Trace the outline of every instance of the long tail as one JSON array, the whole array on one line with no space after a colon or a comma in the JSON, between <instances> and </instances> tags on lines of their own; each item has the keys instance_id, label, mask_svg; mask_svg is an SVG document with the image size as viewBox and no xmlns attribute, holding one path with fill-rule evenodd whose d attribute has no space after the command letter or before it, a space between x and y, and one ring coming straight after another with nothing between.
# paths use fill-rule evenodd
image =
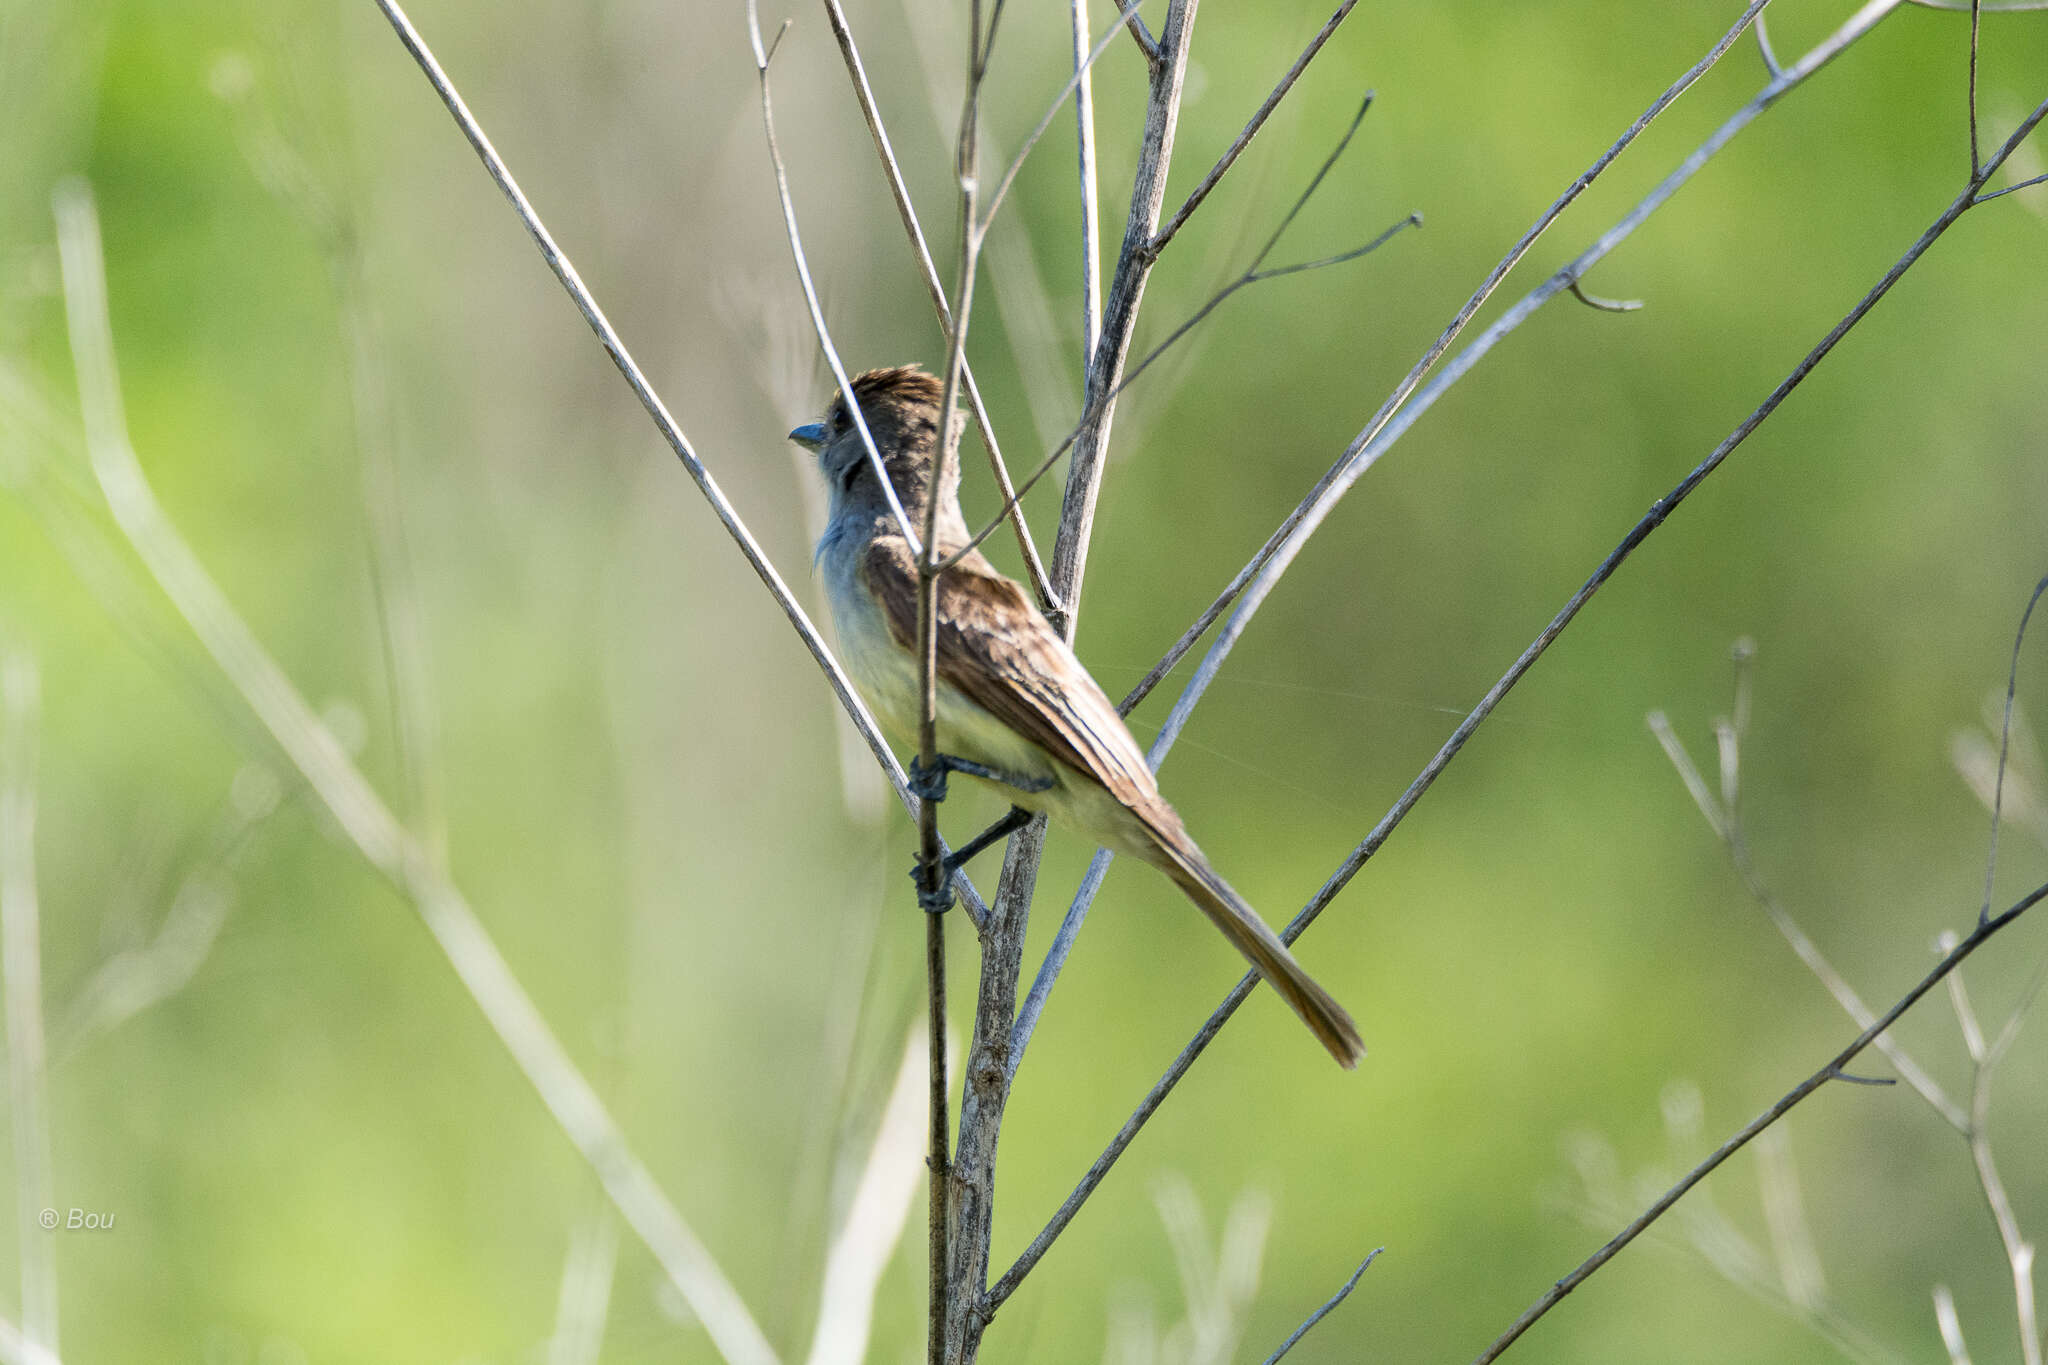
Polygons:
<instances>
[{"instance_id":1,"label":"long tail","mask_svg":"<svg viewBox=\"0 0 2048 1365\"><path fill-rule=\"evenodd\" d=\"M1366 1050L1351 1016L1299 965L1288 949L1245 900L1216 873L1169 809L1162 816L1143 818L1156 856L1147 858L1178 885L1298 1015L1341 1066L1353 1068Z\"/></svg>"}]
</instances>

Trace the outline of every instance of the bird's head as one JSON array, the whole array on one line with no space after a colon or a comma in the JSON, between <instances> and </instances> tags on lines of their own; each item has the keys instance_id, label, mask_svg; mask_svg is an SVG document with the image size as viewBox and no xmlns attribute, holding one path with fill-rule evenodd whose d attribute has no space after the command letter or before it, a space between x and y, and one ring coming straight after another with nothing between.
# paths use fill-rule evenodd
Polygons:
<instances>
[{"instance_id":1,"label":"bird's head","mask_svg":"<svg viewBox=\"0 0 2048 1365\"><path fill-rule=\"evenodd\" d=\"M912 365L866 371L853 379L850 386L869 433L904 510L916 525L921 519L937 452L942 389L937 378ZM831 492L835 516L846 510L882 511L888 507L860 431L842 394L834 399L822 421L797 427L787 438L813 451ZM957 504L958 466L950 470L940 509L942 515Z\"/></svg>"}]
</instances>

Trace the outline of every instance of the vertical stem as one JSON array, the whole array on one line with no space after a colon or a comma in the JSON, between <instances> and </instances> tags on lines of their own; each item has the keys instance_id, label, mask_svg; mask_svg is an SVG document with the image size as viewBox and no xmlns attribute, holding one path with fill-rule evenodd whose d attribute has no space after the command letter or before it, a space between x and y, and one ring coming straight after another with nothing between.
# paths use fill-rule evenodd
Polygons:
<instances>
[{"instance_id":1,"label":"vertical stem","mask_svg":"<svg viewBox=\"0 0 2048 1365\"><path fill-rule=\"evenodd\" d=\"M0 701L4 701L4 748L0 748L0 958L4 958L6 1044L12 1113L22 1288L22 1331L27 1343L55 1359L58 1346L58 1286L50 1221L53 1200L49 1133L47 1124L38 909L34 856L38 676L32 659L24 652L0 659Z\"/></svg>"},{"instance_id":2,"label":"vertical stem","mask_svg":"<svg viewBox=\"0 0 2048 1365\"><path fill-rule=\"evenodd\" d=\"M948 1228L949 1142L948 1085L946 1061L946 991L943 914L927 913L927 965L929 988L929 1175L928 1244L929 1266L928 1301L928 1365L943 1365L948 1281Z\"/></svg>"},{"instance_id":3,"label":"vertical stem","mask_svg":"<svg viewBox=\"0 0 2048 1365\"><path fill-rule=\"evenodd\" d=\"M1144 288L1157 257L1151 243L1160 218L1198 0L1172 0L1159 39L1160 58L1151 68L1146 122L1122 249L1102 317L1101 337L1090 360L1086 393L1109 393L1119 381L1127 357ZM1069 640L1073 638L1086 559L1115 405L1113 400L1103 403L1075 440L1052 567L1053 584L1064 611L1055 623Z\"/></svg>"},{"instance_id":4,"label":"vertical stem","mask_svg":"<svg viewBox=\"0 0 2048 1365\"><path fill-rule=\"evenodd\" d=\"M1093 394L1087 388L1101 329L1100 234L1092 79L1088 58L1092 43L1084 0L1071 0L1074 63L1079 80L1075 93L1082 248L1082 350L1084 411Z\"/></svg>"},{"instance_id":5,"label":"vertical stem","mask_svg":"<svg viewBox=\"0 0 2048 1365\"><path fill-rule=\"evenodd\" d=\"M1979 52L1982 0L1972 0L1969 49L1968 88L1968 116L1970 147L1970 176L1977 179L1981 171L1981 161L1978 116L1978 84Z\"/></svg>"},{"instance_id":6,"label":"vertical stem","mask_svg":"<svg viewBox=\"0 0 2048 1365\"><path fill-rule=\"evenodd\" d=\"M966 87L957 148L961 251L942 392L938 447L924 502L918 592L919 742L921 765L936 771L936 636L941 552L937 542L939 504L959 445L954 415L961 395L967 337L983 230L977 222L979 88L985 72L981 3L970 4ZM928 909L927 959L932 1031L932 1095L929 1294L928 1359L931 1365L943 1365L962 1337L958 1327L963 1306L980 1299L980 1283L964 1293L951 1265L953 1164L948 1153L943 937L942 915ZM927 799L919 805L921 884L933 904L945 878L937 827L937 803Z\"/></svg>"},{"instance_id":7,"label":"vertical stem","mask_svg":"<svg viewBox=\"0 0 2048 1365\"><path fill-rule=\"evenodd\" d=\"M965 1070L959 1140L953 1178L955 1209L951 1292L955 1295L947 1365L972 1365L993 1309L986 1288L993 1215L996 1154L1012 1074L1009 1051L1029 907L1046 826L1041 816L1013 838L998 893L985 923L981 975L973 1037ZM1150 96L1127 229L1106 310L1089 305L1087 327L1093 339L1085 373L1084 397L1112 391L1128 354L1143 284L1156 257L1149 245L1159 220L1197 0L1171 0L1157 59L1151 66ZM1104 402L1077 443L1051 572L1060 611L1049 619L1070 640L1113 404ZM1076 42L1083 61L1090 50L1077 18ZM1092 152L1084 147L1084 200L1088 197L1086 167ZM1078 126L1090 142L1088 114Z\"/></svg>"}]
</instances>

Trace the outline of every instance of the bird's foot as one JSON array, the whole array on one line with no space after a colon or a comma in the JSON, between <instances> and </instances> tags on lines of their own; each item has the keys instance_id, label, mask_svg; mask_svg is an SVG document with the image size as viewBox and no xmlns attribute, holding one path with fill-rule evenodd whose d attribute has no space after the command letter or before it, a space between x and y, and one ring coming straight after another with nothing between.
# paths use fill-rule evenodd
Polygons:
<instances>
[{"instance_id":1,"label":"bird's foot","mask_svg":"<svg viewBox=\"0 0 2048 1365\"><path fill-rule=\"evenodd\" d=\"M954 904L955 896L952 887L953 861L949 858L941 860L935 886L928 882L926 865L921 860L912 867L909 874L917 890L917 896L920 907L926 914L942 914Z\"/></svg>"},{"instance_id":2,"label":"bird's foot","mask_svg":"<svg viewBox=\"0 0 2048 1365\"><path fill-rule=\"evenodd\" d=\"M942 802L947 798L949 772L960 772L1027 793L1041 793L1055 785L1052 777L1028 777L952 755L940 753L935 755L933 762L928 768L920 756L912 759L907 771L909 789L923 800Z\"/></svg>"},{"instance_id":3,"label":"bird's foot","mask_svg":"<svg viewBox=\"0 0 2048 1365\"><path fill-rule=\"evenodd\" d=\"M919 904L929 913L941 913L952 904L951 877L983 850L1021 828L1031 820L1033 812L1013 806L1011 811L961 847L942 857L940 861L940 888L936 892L927 889L923 859L913 864L908 873L918 891Z\"/></svg>"}]
</instances>

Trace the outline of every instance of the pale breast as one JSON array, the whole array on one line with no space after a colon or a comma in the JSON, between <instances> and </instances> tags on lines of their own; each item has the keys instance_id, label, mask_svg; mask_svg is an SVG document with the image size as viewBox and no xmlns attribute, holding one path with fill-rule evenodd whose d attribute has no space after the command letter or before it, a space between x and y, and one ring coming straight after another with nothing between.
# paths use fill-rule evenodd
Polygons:
<instances>
[{"instance_id":1,"label":"pale breast","mask_svg":"<svg viewBox=\"0 0 2048 1365\"><path fill-rule=\"evenodd\" d=\"M851 681L893 741L908 749L916 746L921 712L918 671L913 655L895 641L884 613L858 577L860 545L827 537L820 545L817 566L824 579L844 665ZM940 751L1025 777L1055 776L1057 767L1048 755L956 689L940 681L937 698L937 740ZM1016 793L1005 789L1008 798L1030 806Z\"/></svg>"}]
</instances>

